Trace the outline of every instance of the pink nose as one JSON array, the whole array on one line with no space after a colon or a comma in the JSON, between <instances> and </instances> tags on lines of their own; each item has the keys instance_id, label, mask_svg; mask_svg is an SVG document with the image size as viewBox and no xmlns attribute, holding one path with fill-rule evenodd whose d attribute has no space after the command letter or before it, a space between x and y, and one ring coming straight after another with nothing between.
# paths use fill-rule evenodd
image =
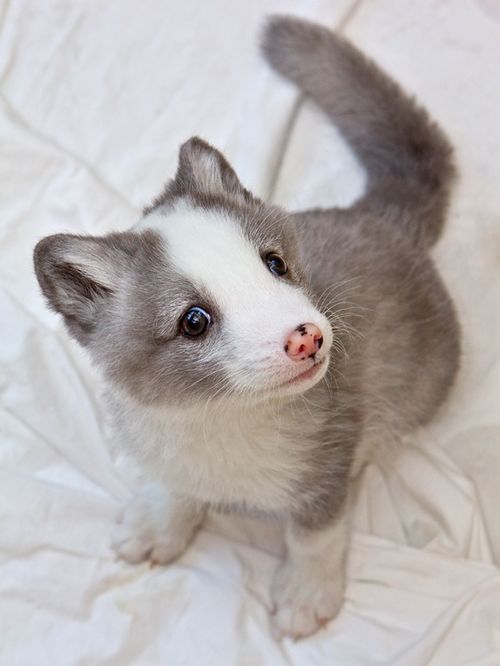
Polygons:
<instances>
[{"instance_id":1,"label":"pink nose","mask_svg":"<svg viewBox=\"0 0 500 666\"><path fill-rule=\"evenodd\" d=\"M291 359L295 361L303 360L314 356L321 347L323 343L323 337L320 329L314 323L306 323L297 327L287 338L284 350Z\"/></svg>"}]
</instances>

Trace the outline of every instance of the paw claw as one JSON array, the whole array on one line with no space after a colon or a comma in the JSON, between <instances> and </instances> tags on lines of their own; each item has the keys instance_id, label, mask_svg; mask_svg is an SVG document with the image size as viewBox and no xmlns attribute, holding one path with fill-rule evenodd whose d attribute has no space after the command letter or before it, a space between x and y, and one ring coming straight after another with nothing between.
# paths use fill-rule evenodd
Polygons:
<instances>
[{"instance_id":1,"label":"paw claw","mask_svg":"<svg viewBox=\"0 0 500 666\"><path fill-rule=\"evenodd\" d=\"M326 625L338 612L343 600L343 579L340 573L337 579L324 582L324 577L309 570L306 575L301 571L296 571L290 563L286 563L278 570L274 583L273 593L275 604L277 608L276 612L271 614L272 618L273 634L279 640L284 636L288 636L295 640L307 637Z\"/></svg>"}]
</instances>

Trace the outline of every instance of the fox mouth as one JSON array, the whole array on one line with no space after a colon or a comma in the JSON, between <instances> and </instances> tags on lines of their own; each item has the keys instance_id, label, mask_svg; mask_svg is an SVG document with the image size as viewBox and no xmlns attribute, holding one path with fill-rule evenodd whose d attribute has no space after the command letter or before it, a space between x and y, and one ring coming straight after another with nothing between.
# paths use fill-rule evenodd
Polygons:
<instances>
[{"instance_id":1,"label":"fox mouth","mask_svg":"<svg viewBox=\"0 0 500 666\"><path fill-rule=\"evenodd\" d=\"M324 365L325 359L316 362L310 367L297 375L286 381L279 386L283 387L294 386L306 381L314 378L318 374L320 370Z\"/></svg>"}]
</instances>

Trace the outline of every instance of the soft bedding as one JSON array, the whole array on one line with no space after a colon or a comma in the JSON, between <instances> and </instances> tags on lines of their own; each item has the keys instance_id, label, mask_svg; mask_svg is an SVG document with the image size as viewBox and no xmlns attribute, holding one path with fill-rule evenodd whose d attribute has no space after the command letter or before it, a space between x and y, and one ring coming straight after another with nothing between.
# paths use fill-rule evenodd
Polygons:
<instances>
[{"instance_id":1,"label":"soft bedding","mask_svg":"<svg viewBox=\"0 0 500 666\"><path fill-rule=\"evenodd\" d=\"M500 174L500 130L500 8L496 0L360 0L287 0L256 1L86 0L71 2L17 0L0 3L0 661L1 666L300 665L500 666L500 658ZM99 380L84 354L67 336L59 319L46 309L34 279L30 256L37 239L54 232L100 233L129 227L174 171L179 143L197 133L225 151L245 184L262 196L292 208L349 203L363 190L363 172L333 127L258 58L258 29L269 12L290 12L342 30L429 108L455 144L460 175L446 232L435 251L436 261L457 306L464 334L462 369L454 392L436 422L394 450L390 442L365 469L357 485L347 595L341 615L317 635L299 642L273 640L268 619L270 581L284 544L275 523L214 515L183 557L167 569L116 562L110 546L113 523L131 491L120 475L120 459L111 452Z\"/></svg>"}]
</instances>

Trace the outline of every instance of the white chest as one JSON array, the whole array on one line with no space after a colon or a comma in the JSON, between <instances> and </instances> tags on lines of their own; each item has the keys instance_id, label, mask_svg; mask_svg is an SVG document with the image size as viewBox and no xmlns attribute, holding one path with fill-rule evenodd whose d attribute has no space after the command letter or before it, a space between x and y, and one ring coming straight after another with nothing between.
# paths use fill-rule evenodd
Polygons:
<instances>
[{"instance_id":1,"label":"white chest","mask_svg":"<svg viewBox=\"0 0 500 666\"><path fill-rule=\"evenodd\" d=\"M239 504L266 511L279 511L289 509L297 483L303 474L306 461L303 436L297 436L290 420L290 414L269 412L235 415L227 410L220 414L212 412L186 419L185 413L171 412L126 419L126 438L134 454L156 478L165 482L171 490L187 494L213 504Z\"/></svg>"}]
</instances>

